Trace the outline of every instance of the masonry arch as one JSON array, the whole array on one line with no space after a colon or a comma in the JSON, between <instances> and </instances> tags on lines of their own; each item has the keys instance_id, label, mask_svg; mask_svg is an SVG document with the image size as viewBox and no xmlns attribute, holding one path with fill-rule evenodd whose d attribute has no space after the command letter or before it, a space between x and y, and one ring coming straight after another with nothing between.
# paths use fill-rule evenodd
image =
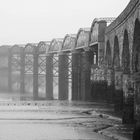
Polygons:
<instances>
[{"instance_id":1,"label":"masonry arch","mask_svg":"<svg viewBox=\"0 0 140 140\"><path fill-rule=\"evenodd\" d=\"M140 21L137 19L136 18L134 30L134 34L133 39L134 37L133 44L133 72L139 72L140 70L140 29L139 31L140 27Z\"/></svg>"},{"instance_id":2,"label":"masonry arch","mask_svg":"<svg viewBox=\"0 0 140 140\"><path fill-rule=\"evenodd\" d=\"M122 65L123 73L126 74L130 73L130 57L129 42L128 33L126 29L124 32L123 46L122 57Z\"/></svg>"},{"instance_id":3,"label":"masonry arch","mask_svg":"<svg viewBox=\"0 0 140 140\"><path fill-rule=\"evenodd\" d=\"M113 61L114 69L116 70L120 69L120 57L119 53L120 55L119 44L118 38L119 37L115 36L114 41L114 46L113 57Z\"/></svg>"}]
</instances>

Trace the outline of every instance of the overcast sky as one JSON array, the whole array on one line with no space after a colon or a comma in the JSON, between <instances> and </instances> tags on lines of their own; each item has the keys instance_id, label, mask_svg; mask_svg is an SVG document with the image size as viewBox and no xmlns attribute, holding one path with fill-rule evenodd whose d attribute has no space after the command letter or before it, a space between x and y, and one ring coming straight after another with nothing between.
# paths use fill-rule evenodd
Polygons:
<instances>
[{"instance_id":1,"label":"overcast sky","mask_svg":"<svg viewBox=\"0 0 140 140\"><path fill-rule=\"evenodd\" d=\"M36 43L40 41L49 41L55 38L63 38L68 33L77 33L79 28L84 27L90 27L92 22L94 18L103 17L117 17L122 11L126 6L130 0L0 0L0 45L6 45L21 44L32 43L32 42Z\"/></svg>"}]
</instances>

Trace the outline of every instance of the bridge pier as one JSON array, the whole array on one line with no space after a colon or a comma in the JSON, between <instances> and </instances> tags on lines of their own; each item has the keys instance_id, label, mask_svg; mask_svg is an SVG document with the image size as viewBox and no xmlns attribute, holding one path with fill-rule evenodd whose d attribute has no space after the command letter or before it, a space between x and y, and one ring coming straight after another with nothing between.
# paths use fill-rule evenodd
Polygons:
<instances>
[{"instance_id":1,"label":"bridge pier","mask_svg":"<svg viewBox=\"0 0 140 140\"><path fill-rule=\"evenodd\" d=\"M115 90L114 79L114 73L113 69L109 68L106 70L106 74L107 88L107 95L106 100L112 103L114 102L114 94Z\"/></svg>"},{"instance_id":2,"label":"bridge pier","mask_svg":"<svg viewBox=\"0 0 140 140\"><path fill-rule=\"evenodd\" d=\"M91 65L90 61L91 63L90 57L91 59L91 51L89 50L84 50L86 51L82 52L82 56L81 67L81 100L85 101L86 100L91 100L91 78L90 80L91 72Z\"/></svg>"},{"instance_id":3,"label":"bridge pier","mask_svg":"<svg viewBox=\"0 0 140 140\"><path fill-rule=\"evenodd\" d=\"M61 100L68 100L68 87L69 89L68 80L68 58L67 54L62 52L62 53L59 54L59 84L58 89L59 87L59 91L58 94L59 92L58 99Z\"/></svg>"},{"instance_id":4,"label":"bridge pier","mask_svg":"<svg viewBox=\"0 0 140 140\"><path fill-rule=\"evenodd\" d=\"M9 48L8 55L8 92L12 93L10 92L12 92L12 59L11 48Z\"/></svg>"},{"instance_id":5,"label":"bridge pier","mask_svg":"<svg viewBox=\"0 0 140 140\"><path fill-rule=\"evenodd\" d=\"M47 54L46 59L46 99L51 100L53 99L53 54Z\"/></svg>"},{"instance_id":6,"label":"bridge pier","mask_svg":"<svg viewBox=\"0 0 140 140\"><path fill-rule=\"evenodd\" d=\"M116 70L114 74L115 74L115 102L114 100L115 106L114 107L115 111L122 111L123 107L123 90L122 87L123 89L122 84L123 84L122 81L122 75L123 77L122 73L123 75L122 71L118 70Z\"/></svg>"},{"instance_id":7,"label":"bridge pier","mask_svg":"<svg viewBox=\"0 0 140 140\"><path fill-rule=\"evenodd\" d=\"M35 52L33 56L33 99L36 100L38 99L38 53L36 49L38 48L35 48Z\"/></svg>"},{"instance_id":8,"label":"bridge pier","mask_svg":"<svg viewBox=\"0 0 140 140\"><path fill-rule=\"evenodd\" d=\"M124 73L123 76L123 96L124 100L123 105L123 111L122 122L125 123L133 123L134 121L134 91L132 81L132 76L129 74Z\"/></svg>"},{"instance_id":9,"label":"bridge pier","mask_svg":"<svg viewBox=\"0 0 140 140\"><path fill-rule=\"evenodd\" d=\"M73 52L72 53L72 100L77 100L81 99L81 51L77 50Z\"/></svg>"},{"instance_id":10,"label":"bridge pier","mask_svg":"<svg viewBox=\"0 0 140 140\"><path fill-rule=\"evenodd\" d=\"M21 94L25 93L25 58L24 49L21 49L20 56L20 92Z\"/></svg>"}]
</instances>

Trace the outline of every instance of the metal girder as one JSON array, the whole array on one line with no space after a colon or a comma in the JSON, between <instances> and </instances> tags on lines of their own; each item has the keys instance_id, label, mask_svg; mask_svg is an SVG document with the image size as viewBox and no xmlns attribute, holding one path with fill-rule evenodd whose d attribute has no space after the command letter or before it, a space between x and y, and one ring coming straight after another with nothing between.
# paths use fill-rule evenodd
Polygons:
<instances>
[{"instance_id":1,"label":"metal girder","mask_svg":"<svg viewBox=\"0 0 140 140\"><path fill-rule=\"evenodd\" d=\"M58 70L58 62L59 62L58 58L58 54L54 54L53 57L53 79L54 87L58 86L58 75L59 77Z\"/></svg>"},{"instance_id":2,"label":"metal girder","mask_svg":"<svg viewBox=\"0 0 140 140\"><path fill-rule=\"evenodd\" d=\"M72 56L70 52L67 56L68 56L68 78L71 83L72 77Z\"/></svg>"},{"instance_id":3,"label":"metal girder","mask_svg":"<svg viewBox=\"0 0 140 140\"><path fill-rule=\"evenodd\" d=\"M20 71L20 55L18 54L14 54L16 55L12 55L11 60L12 66L11 64L12 68L12 71L16 72L14 71Z\"/></svg>"},{"instance_id":4,"label":"metal girder","mask_svg":"<svg viewBox=\"0 0 140 140\"><path fill-rule=\"evenodd\" d=\"M20 76L21 62L20 53L15 53L17 54L12 54L11 57L11 75L12 79L11 77L12 82L11 80L12 84L11 82L12 90L15 92L19 92L20 88Z\"/></svg>"},{"instance_id":5,"label":"metal girder","mask_svg":"<svg viewBox=\"0 0 140 140\"><path fill-rule=\"evenodd\" d=\"M38 67L39 71L38 69L38 75L45 75L46 73L46 55L42 54L44 55L39 55L38 60Z\"/></svg>"},{"instance_id":6,"label":"metal girder","mask_svg":"<svg viewBox=\"0 0 140 140\"><path fill-rule=\"evenodd\" d=\"M33 55L31 54L26 54L25 57L25 74L33 74Z\"/></svg>"},{"instance_id":7,"label":"metal girder","mask_svg":"<svg viewBox=\"0 0 140 140\"><path fill-rule=\"evenodd\" d=\"M58 58L58 54L54 54L53 59L53 77L58 77L58 60L59 62Z\"/></svg>"}]
</instances>

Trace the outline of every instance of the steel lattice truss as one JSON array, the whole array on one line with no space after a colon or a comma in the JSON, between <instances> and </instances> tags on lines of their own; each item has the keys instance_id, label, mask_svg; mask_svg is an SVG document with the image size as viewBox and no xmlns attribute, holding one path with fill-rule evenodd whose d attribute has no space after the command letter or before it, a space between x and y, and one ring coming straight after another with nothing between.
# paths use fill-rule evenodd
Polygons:
<instances>
[{"instance_id":1,"label":"steel lattice truss","mask_svg":"<svg viewBox=\"0 0 140 140\"><path fill-rule=\"evenodd\" d=\"M45 75L46 73L46 55L42 54L43 55L39 55L38 60L38 74L41 75Z\"/></svg>"},{"instance_id":2,"label":"steel lattice truss","mask_svg":"<svg viewBox=\"0 0 140 140\"><path fill-rule=\"evenodd\" d=\"M58 77L59 75L58 72L59 74L58 69L58 60L59 62L58 58L58 54L54 54L53 59L53 76L54 86L57 86L58 84Z\"/></svg>"},{"instance_id":3,"label":"steel lattice truss","mask_svg":"<svg viewBox=\"0 0 140 140\"><path fill-rule=\"evenodd\" d=\"M72 78L72 56L70 52L67 56L68 56L68 78L70 82Z\"/></svg>"},{"instance_id":4,"label":"steel lattice truss","mask_svg":"<svg viewBox=\"0 0 140 140\"><path fill-rule=\"evenodd\" d=\"M11 58L11 62L12 72L19 72L20 70L21 65L20 62L20 55L18 54L13 54Z\"/></svg>"},{"instance_id":5,"label":"steel lattice truss","mask_svg":"<svg viewBox=\"0 0 140 140\"><path fill-rule=\"evenodd\" d=\"M54 54L53 61L53 77L58 77L58 55L56 54Z\"/></svg>"},{"instance_id":6,"label":"steel lattice truss","mask_svg":"<svg viewBox=\"0 0 140 140\"><path fill-rule=\"evenodd\" d=\"M0 69L7 68L8 68L8 57L6 56L2 56L1 54L0 59Z\"/></svg>"},{"instance_id":7,"label":"steel lattice truss","mask_svg":"<svg viewBox=\"0 0 140 140\"><path fill-rule=\"evenodd\" d=\"M12 89L15 91L19 91L20 87L20 76L19 78L20 74L21 65L20 60L20 54L12 54L11 59L11 68L12 72L11 70L12 76Z\"/></svg>"},{"instance_id":8,"label":"steel lattice truss","mask_svg":"<svg viewBox=\"0 0 140 140\"><path fill-rule=\"evenodd\" d=\"M59 59L57 54L54 54L53 61L53 70L54 84L55 86L58 85L59 69L58 71L59 68L58 67ZM70 81L68 82L71 82L72 76L72 56L70 52L69 54L67 54L68 63L67 61L66 66L67 71L68 69L68 74L66 78Z\"/></svg>"},{"instance_id":9,"label":"steel lattice truss","mask_svg":"<svg viewBox=\"0 0 140 140\"><path fill-rule=\"evenodd\" d=\"M25 74L33 74L33 55L31 54L26 54L25 57Z\"/></svg>"}]
</instances>

